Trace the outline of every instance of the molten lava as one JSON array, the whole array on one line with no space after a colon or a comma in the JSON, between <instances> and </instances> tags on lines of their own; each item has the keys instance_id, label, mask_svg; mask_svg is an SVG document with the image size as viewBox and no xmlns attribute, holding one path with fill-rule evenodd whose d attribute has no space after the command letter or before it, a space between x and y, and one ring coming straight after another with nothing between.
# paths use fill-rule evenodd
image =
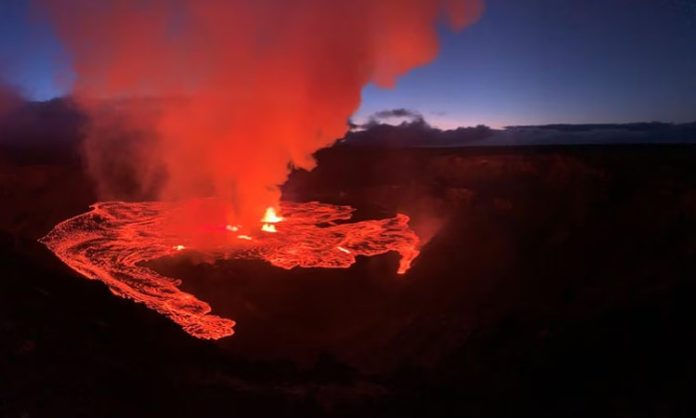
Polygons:
<instances>
[{"instance_id":1,"label":"molten lava","mask_svg":"<svg viewBox=\"0 0 696 418\"><path fill-rule=\"evenodd\" d=\"M281 217L277 215L275 210L273 207L269 207L266 211L263 218L262 217L261 222L268 224L278 223L282 221L283 221L283 217Z\"/></svg>"},{"instance_id":2,"label":"molten lava","mask_svg":"<svg viewBox=\"0 0 696 418\"><path fill-rule=\"evenodd\" d=\"M318 203L281 203L282 218L271 207L261 221L262 225L247 229L241 225L221 225L213 231L206 229L206 233L216 235L215 244L199 248L190 237L173 232L166 224L184 211L184 204L157 202L103 202L92 205L92 210L60 223L41 241L66 264L87 278L103 281L115 295L135 300L168 317L193 336L206 339L217 339L233 334L234 321L211 314L211 307L191 294L179 291L180 280L164 276L143 265L147 262L187 251L198 252L216 259L260 259L285 269L301 267L347 268L356 262L356 255L372 256L394 251L401 256L397 273L404 274L419 253L419 238L408 225L409 217L399 213L394 218L347 223L355 209L350 207Z\"/></svg>"}]
</instances>

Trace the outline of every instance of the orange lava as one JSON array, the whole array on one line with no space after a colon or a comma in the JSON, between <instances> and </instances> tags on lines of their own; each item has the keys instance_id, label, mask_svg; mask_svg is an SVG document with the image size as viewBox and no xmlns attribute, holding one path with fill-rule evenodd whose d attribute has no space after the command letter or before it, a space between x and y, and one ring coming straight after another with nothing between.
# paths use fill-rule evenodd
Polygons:
<instances>
[{"instance_id":1,"label":"orange lava","mask_svg":"<svg viewBox=\"0 0 696 418\"><path fill-rule=\"evenodd\" d=\"M418 255L419 238L408 225L409 217L399 213L394 218L347 223L355 209L348 207L312 202L306 203L282 203L280 209L283 216L278 216L272 209L262 220L264 226L239 234L243 227L223 224L209 233L218 235L214 245L200 248L184 237L171 232L164 224L182 210L182 205L162 202L103 202L92 205L92 210L60 223L47 235L40 240L66 264L87 278L103 281L115 295L137 301L173 320L192 336L205 339L217 339L234 334L235 321L210 314L211 307L191 294L179 291L180 280L161 275L143 265L148 261L190 251L221 259L260 259L287 270L296 267L347 268L354 264L358 255L371 256L396 251L402 257L397 273L404 274Z\"/></svg>"}]
</instances>

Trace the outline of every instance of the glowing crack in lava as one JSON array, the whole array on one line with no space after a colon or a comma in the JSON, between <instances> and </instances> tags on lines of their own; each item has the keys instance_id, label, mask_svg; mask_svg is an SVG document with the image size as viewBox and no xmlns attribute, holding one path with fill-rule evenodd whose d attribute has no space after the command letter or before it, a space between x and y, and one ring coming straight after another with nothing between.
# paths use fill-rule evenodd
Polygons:
<instances>
[{"instance_id":1,"label":"glowing crack in lava","mask_svg":"<svg viewBox=\"0 0 696 418\"><path fill-rule=\"evenodd\" d=\"M400 213L392 218L347 223L355 210L349 206L340 206L316 202L300 203L281 203L282 218L271 207L261 221L261 226L247 229L240 225L220 225L206 232L221 237L214 246L199 248L189 239L169 231L165 224L184 210L182 204L159 202L101 202L91 206L92 210L60 223L47 235L40 240L66 264L86 277L104 282L115 295L144 303L148 307L170 318L192 336L205 339L218 339L232 334L235 321L210 314L211 307L191 294L179 290L180 280L160 275L143 264L149 261L187 251L195 251L216 259L260 259L287 270L296 267L347 268L354 264L358 255L372 256L393 251L401 256L398 273L405 273L419 253L419 238L408 225L409 217Z\"/></svg>"}]
</instances>

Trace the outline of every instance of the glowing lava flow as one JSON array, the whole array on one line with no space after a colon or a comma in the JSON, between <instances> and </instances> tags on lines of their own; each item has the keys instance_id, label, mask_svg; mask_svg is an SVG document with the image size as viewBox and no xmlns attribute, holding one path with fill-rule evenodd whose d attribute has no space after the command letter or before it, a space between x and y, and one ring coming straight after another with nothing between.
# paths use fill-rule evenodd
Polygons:
<instances>
[{"instance_id":1,"label":"glowing lava flow","mask_svg":"<svg viewBox=\"0 0 696 418\"><path fill-rule=\"evenodd\" d=\"M418 255L419 238L408 226L409 218L401 213L393 218L346 223L352 216L354 208L316 202L302 203L283 203L280 208L284 216L280 218L272 208L263 216L261 229L249 235L241 234L241 226L221 225L220 231L229 235L229 239L207 249L196 248L183 237L165 232L164 223L182 209L173 203L155 202L105 202L92 205L92 210L58 224L50 233L40 240L66 264L87 278L103 281L116 296L135 300L168 317L193 336L206 339L217 339L233 334L234 321L210 314L211 306L192 295L179 290L180 280L164 276L144 266L145 262L187 251L197 251L220 259L261 259L281 268L290 269L297 267L347 268L354 263L357 255L372 256L392 251L400 253L401 258L398 273L404 274Z\"/></svg>"}]
</instances>

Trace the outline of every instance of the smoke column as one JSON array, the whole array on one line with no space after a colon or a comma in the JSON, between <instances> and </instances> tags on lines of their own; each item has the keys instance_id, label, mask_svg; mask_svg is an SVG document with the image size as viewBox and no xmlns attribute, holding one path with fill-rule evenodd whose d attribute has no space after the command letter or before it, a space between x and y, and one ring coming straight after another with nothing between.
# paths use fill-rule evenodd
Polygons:
<instances>
[{"instance_id":1,"label":"smoke column","mask_svg":"<svg viewBox=\"0 0 696 418\"><path fill-rule=\"evenodd\" d=\"M266 207L279 205L279 186L285 181L290 167L313 169L312 153L345 135L347 120L359 106L362 87L370 82L389 88L402 73L433 60L437 52L437 23L444 19L456 30L476 20L482 9L481 0L128 0L36 0L40 10L48 16L71 55L77 78L73 93L92 118L85 146L88 167L107 198L120 198L113 185L123 166L128 165L134 173L128 180L133 187L166 200L214 195L227 205L220 213L230 222L258 222Z\"/></svg>"}]
</instances>

